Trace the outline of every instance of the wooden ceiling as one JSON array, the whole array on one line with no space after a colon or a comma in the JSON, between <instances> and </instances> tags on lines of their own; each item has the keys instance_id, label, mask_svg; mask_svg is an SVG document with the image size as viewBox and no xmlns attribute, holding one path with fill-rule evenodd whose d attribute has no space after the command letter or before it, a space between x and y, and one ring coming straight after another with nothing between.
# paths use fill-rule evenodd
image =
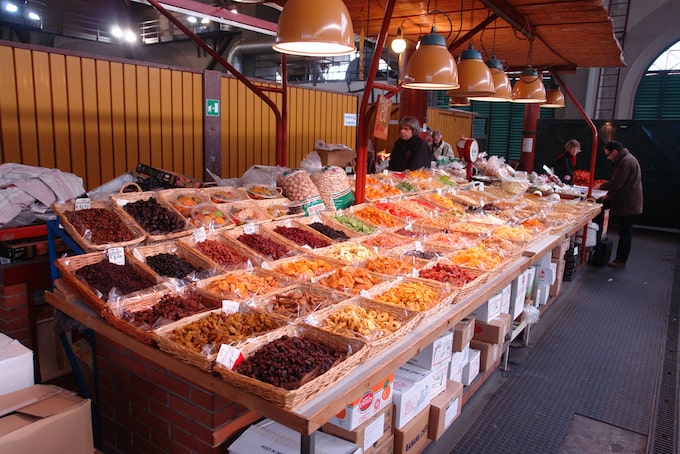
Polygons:
<instances>
[{"instance_id":1,"label":"wooden ceiling","mask_svg":"<svg viewBox=\"0 0 680 454\"><path fill-rule=\"evenodd\" d=\"M445 37L452 53L456 57L471 44L482 52L484 60L494 54L503 61L509 70L520 70L530 64L537 69L565 71L591 67L625 67L622 51L615 36L611 19L601 0L396 0L389 24L386 46L390 44L400 26L409 46L414 46L420 36L430 32L432 26ZM369 40L377 41L385 13L387 0L344 0L352 18L355 35L363 34ZM529 63L530 40L533 44ZM285 0L275 2L285 6Z\"/></svg>"}]
</instances>

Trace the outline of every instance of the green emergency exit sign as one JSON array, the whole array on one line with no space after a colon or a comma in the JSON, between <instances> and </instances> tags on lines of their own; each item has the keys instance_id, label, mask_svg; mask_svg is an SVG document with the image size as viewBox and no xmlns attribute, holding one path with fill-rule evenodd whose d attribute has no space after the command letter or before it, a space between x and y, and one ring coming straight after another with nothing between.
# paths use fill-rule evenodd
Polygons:
<instances>
[{"instance_id":1,"label":"green emergency exit sign","mask_svg":"<svg viewBox=\"0 0 680 454\"><path fill-rule=\"evenodd\" d=\"M219 117L220 115L220 102L219 100L211 99L207 99L206 102L206 116Z\"/></svg>"}]
</instances>

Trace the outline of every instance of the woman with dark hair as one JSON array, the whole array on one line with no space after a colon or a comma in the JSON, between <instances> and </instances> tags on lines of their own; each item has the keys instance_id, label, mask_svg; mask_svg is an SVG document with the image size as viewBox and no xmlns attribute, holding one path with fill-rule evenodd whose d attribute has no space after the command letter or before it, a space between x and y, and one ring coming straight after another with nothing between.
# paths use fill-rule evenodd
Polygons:
<instances>
[{"instance_id":1,"label":"woman with dark hair","mask_svg":"<svg viewBox=\"0 0 680 454\"><path fill-rule=\"evenodd\" d=\"M420 123L415 117L409 116L404 116L399 123L399 136L390 155L389 170L393 171L416 170L422 168L429 168L431 162L430 151L426 141L419 136L420 130Z\"/></svg>"},{"instance_id":2,"label":"woman with dark hair","mask_svg":"<svg viewBox=\"0 0 680 454\"><path fill-rule=\"evenodd\" d=\"M554 163L554 174L559 177L561 182L569 185L573 185L573 179L576 162L576 156L581 150L581 144L575 139L570 139L565 145L565 151L556 156Z\"/></svg>"}]
</instances>

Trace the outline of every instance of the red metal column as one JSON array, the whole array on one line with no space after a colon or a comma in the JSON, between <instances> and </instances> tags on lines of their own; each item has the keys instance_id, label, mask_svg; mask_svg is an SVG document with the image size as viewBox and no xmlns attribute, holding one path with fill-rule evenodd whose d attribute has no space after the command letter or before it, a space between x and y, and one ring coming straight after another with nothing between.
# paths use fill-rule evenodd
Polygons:
<instances>
[{"instance_id":1,"label":"red metal column","mask_svg":"<svg viewBox=\"0 0 680 454\"><path fill-rule=\"evenodd\" d=\"M536 132L540 109L539 104L534 103L530 103L525 106L523 125L521 151L519 163L519 170L530 172L534 171L535 150Z\"/></svg>"}]
</instances>

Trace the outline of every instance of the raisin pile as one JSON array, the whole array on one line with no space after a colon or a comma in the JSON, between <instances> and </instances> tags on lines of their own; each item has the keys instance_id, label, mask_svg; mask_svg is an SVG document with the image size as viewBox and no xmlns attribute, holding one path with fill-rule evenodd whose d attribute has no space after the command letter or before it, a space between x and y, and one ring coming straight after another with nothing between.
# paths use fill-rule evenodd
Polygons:
<instances>
[{"instance_id":1,"label":"raisin pile","mask_svg":"<svg viewBox=\"0 0 680 454\"><path fill-rule=\"evenodd\" d=\"M145 326L153 327L159 319L163 319L175 321L185 317L209 310L199 299L194 296L170 295L164 295L153 307L140 311L134 313L124 312L122 318L127 321L138 326Z\"/></svg>"},{"instance_id":2,"label":"raisin pile","mask_svg":"<svg viewBox=\"0 0 680 454\"><path fill-rule=\"evenodd\" d=\"M155 272L162 276L168 276L180 279L193 272L199 271L193 265L183 258L175 254L169 253L160 253L156 255L147 257L146 262Z\"/></svg>"},{"instance_id":3,"label":"raisin pile","mask_svg":"<svg viewBox=\"0 0 680 454\"><path fill-rule=\"evenodd\" d=\"M66 212L65 216L79 234L84 236L88 230L90 234L89 242L93 244L102 244L122 242L133 240L135 236L115 213L110 210L102 208L91 208Z\"/></svg>"},{"instance_id":4,"label":"raisin pile","mask_svg":"<svg viewBox=\"0 0 680 454\"><path fill-rule=\"evenodd\" d=\"M120 265L112 263L107 260L103 260L99 262L85 266L75 271L75 275L100 292L104 301L108 301L109 292L115 287L123 295L154 286L157 283L153 277L142 273L132 266L127 263L124 265Z\"/></svg>"},{"instance_id":5,"label":"raisin pile","mask_svg":"<svg viewBox=\"0 0 680 454\"><path fill-rule=\"evenodd\" d=\"M334 229L320 222L314 222L309 224L309 228L310 227L322 234L334 240L339 241L346 241L349 239L348 235L343 232L339 230Z\"/></svg>"},{"instance_id":6,"label":"raisin pile","mask_svg":"<svg viewBox=\"0 0 680 454\"><path fill-rule=\"evenodd\" d=\"M146 231L152 234L166 234L181 231L186 228L186 221L178 214L165 207L158 202L155 197L151 197L146 200L139 200L127 204L123 207L127 213L131 215Z\"/></svg>"}]
</instances>

